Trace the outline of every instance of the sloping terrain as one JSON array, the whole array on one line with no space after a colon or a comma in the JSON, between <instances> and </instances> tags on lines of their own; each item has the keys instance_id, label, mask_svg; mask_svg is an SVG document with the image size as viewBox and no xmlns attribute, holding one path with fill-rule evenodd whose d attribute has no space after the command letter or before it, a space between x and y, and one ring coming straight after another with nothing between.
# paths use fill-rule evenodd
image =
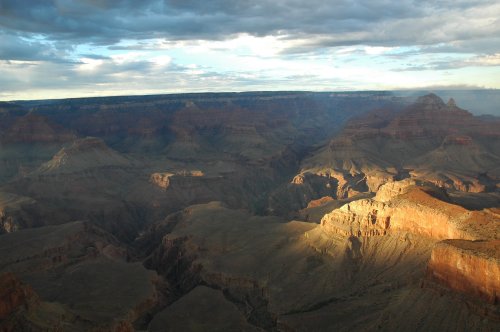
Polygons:
<instances>
[{"instance_id":1,"label":"sloping terrain","mask_svg":"<svg viewBox=\"0 0 500 332\"><path fill-rule=\"evenodd\" d=\"M149 331L222 331L262 331L262 330L248 323L243 315L234 304L225 299L221 291L216 290L203 286L198 286L179 300L156 315L152 321L150 326Z\"/></svg>"},{"instance_id":2,"label":"sloping terrain","mask_svg":"<svg viewBox=\"0 0 500 332\"><path fill-rule=\"evenodd\" d=\"M446 104L433 94L418 98L415 102L383 92L336 93L278 92L119 97L0 103L0 286L0 330L119 331L147 330L154 331L347 331L360 330L491 331L499 329L498 292L498 234L500 218L500 121L494 117L476 117L450 101Z\"/></svg>"},{"instance_id":3,"label":"sloping terrain","mask_svg":"<svg viewBox=\"0 0 500 332\"><path fill-rule=\"evenodd\" d=\"M427 272L427 263L437 239L422 234L421 230L432 224L432 217L419 219L405 229L395 229L386 234L365 233L358 236L332 231L333 217L327 215L321 225L295 221L285 222L267 217L254 217L245 212L227 209L217 203L189 207L184 211L171 232L164 237L160 246L147 261L147 266L156 268L165 278L176 281L177 292L183 294L199 284L222 290L226 297L239 306L253 324L266 330L323 331L360 329L364 330L387 329L396 321L403 323L402 315L409 314L414 300L423 306L410 315L432 330L438 330L444 318L451 329L464 330L479 326L487 330L494 327L496 323L482 324L483 317L474 312L468 313L467 324L463 320L452 322L447 320L467 313L467 304L448 295L444 299L431 288L420 289ZM444 316L426 314L436 301L447 309L437 308ZM395 312L394 302L407 308L407 312ZM498 228L498 220L488 220L492 227ZM486 280L495 280L494 274L485 274ZM433 204L434 212L438 213L442 208ZM338 220L338 227L342 227L342 220ZM485 233L489 238L497 236ZM489 319L497 319L491 313ZM359 212L353 207L353 213Z\"/></svg>"},{"instance_id":4,"label":"sloping terrain","mask_svg":"<svg viewBox=\"0 0 500 332\"><path fill-rule=\"evenodd\" d=\"M26 282L43 301L60 304L60 316L67 318L55 320L46 328L53 329L59 326L67 330L84 330L95 325L111 326L119 321L132 322L155 304L157 295L153 283L156 278L156 273L147 270L139 263L127 263L127 252L114 237L88 223L74 222L56 226L49 226L23 230L0 236L0 248L2 255L0 262L0 271L10 273ZM30 320L30 314L37 315L38 307L33 313L28 310L22 318L31 322L37 331L45 326L35 320Z\"/></svg>"},{"instance_id":5,"label":"sloping terrain","mask_svg":"<svg viewBox=\"0 0 500 332\"><path fill-rule=\"evenodd\" d=\"M447 105L436 95L431 94L420 98L401 112L374 111L367 115L358 117L350 121L340 134L302 163L301 175L311 173L337 179L342 190L337 191L342 197L350 194L348 189L357 190L363 184L374 192L385 182L408 177L437 184L453 190L472 192L494 191L499 181L498 173L500 134L499 120L487 121L457 107L452 99Z\"/></svg>"}]
</instances>

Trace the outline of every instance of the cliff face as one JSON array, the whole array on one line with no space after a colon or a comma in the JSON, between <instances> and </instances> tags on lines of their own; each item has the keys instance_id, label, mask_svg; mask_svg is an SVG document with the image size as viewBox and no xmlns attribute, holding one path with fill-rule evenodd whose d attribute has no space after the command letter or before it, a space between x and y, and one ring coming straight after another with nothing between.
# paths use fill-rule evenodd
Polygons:
<instances>
[{"instance_id":1,"label":"cliff face","mask_svg":"<svg viewBox=\"0 0 500 332\"><path fill-rule=\"evenodd\" d=\"M405 325L403 317L420 324L430 330L438 330L441 323L463 331L479 326L486 330L495 325L495 321L482 324L483 318L469 313L467 307L447 294L441 295L420 285L435 239L409 234L404 235L388 233L384 236L361 237L333 235L320 225L295 221L283 223L277 218L251 216L244 211L227 209L216 203L191 206L175 216L175 224L147 262L147 266L156 269L182 297L154 317L151 327L170 325L184 326L199 319L199 314L208 310L203 300L192 296L193 292L201 285L223 290L225 298L237 306L250 323L264 330L323 331L346 330L371 330L388 327L395 330ZM189 302L190 316L181 316L178 310ZM216 312L203 319L204 324L218 320ZM228 322L240 316L234 313ZM452 317L461 317L456 322Z\"/></svg>"},{"instance_id":2,"label":"cliff face","mask_svg":"<svg viewBox=\"0 0 500 332\"><path fill-rule=\"evenodd\" d=\"M169 187L170 183L170 177L174 175L173 173L169 173L165 172L161 173L157 172L158 173L153 173L150 177L150 182L161 188L166 189Z\"/></svg>"},{"instance_id":3,"label":"cliff face","mask_svg":"<svg viewBox=\"0 0 500 332\"><path fill-rule=\"evenodd\" d=\"M165 172L156 172L150 175L150 183L151 183L165 190L169 188L173 179L180 177L203 177L204 173L199 170L190 170L192 171L184 170L180 170L175 173Z\"/></svg>"},{"instance_id":4,"label":"cliff face","mask_svg":"<svg viewBox=\"0 0 500 332\"><path fill-rule=\"evenodd\" d=\"M71 330L89 329L100 326L109 331L119 321L124 321L119 326L126 327L153 307L158 300L156 290L152 282L157 282L156 273L147 270L139 263L127 263L127 250L111 235L89 223L74 222L61 225L33 228L0 236L0 271L12 271L21 281L29 283L29 287L25 285L8 273L0 277L0 315L0 319L15 316L15 321L24 326L31 326L33 330L53 330L65 324ZM41 297L40 306L36 306L38 299L34 292ZM38 310L34 314L32 308Z\"/></svg>"},{"instance_id":5,"label":"cliff face","mask_svg":"<svg viewBox=\"0 0 500 332\"><path fill-rule=\"evenodd\" d=\"M57 153L53 157L51 160L41 165L37 172L44 173L74 173L101 167L130 167L131 163L128 159L110 148L101 139L90 137L75 140L70 146L64 147Z\"/></svg>"},{"instance_id":6,"label":"cliff face","mask_svg":"<svg viewBox=\"0 0 500 332\"><path fill-rule=\"evenodd\" d=\"M209 288L205 286L198 286L174 304L156 315L150 325L149 331L155 332L170 331L190 331L194 324L204 331L229 331L258 332L262 330L248 323L246 319L236 306L225 298L221 291ZM186 321L185 316L185 312L190 312L190 319Z\"/></svg>"},{"instance_id":7,"label":"cliff face","mask_svg":"<svg viewBox=\"0 0 500 332\"><path fill-rule=\"evenodd\" d=\"M338 186L336 178L308 173L304 173L295 176L290 183L284 185L274 190L268 199L269 212L280 214L298 210L306 207L310 201L327 196L337 197L337 190Z\"/></svg>"},{"instance_id":8,"label":"cliff face","mask_svg":"<svg viewBox=\"0 0 500 332\"><path fill-rule=\"evenodd\" d=\"M446 104L436 95L431 94L420 98L401 112L392 112L388 110L376 110L351 119L340 133L321 149L303 162L301 172L342 174L344 178L359 176L371 192L376 192L384 182L410 177L418 180L431 182L449 189L470 192L484 192L493 191L499 180L497 171L500 160L499 148L500 140L500 128L495 121L485 121L460 108L453 102ZM347 187L353 187L354 183L347 183Z\"/></svg>"},{"instance_id":9,"label":"cliff face","mask_svg":"<svg viewBox=\"0 0 500 332\"><path fill-rule=\"evenodd\" d=\"M433 138L439 140L450 134L471 132L477 134L477 121L472 114L453 105L454 104L446 105L437 95L430 94L419 98L418 97L417 101L401 114L396 116L387 126L381 129L381 133L386 134L392 137L406 140L410 140L422 138Z\"/></svg>"},{"instance_id":10,"label":"cliff face","mask_svg":"<svg viewBox=\"0 0 500 332\"><path fill-rule=\"evenodd\" d=\"M40 214L35 211L40 209L35 200L29 198L7 193L0 192L0 234L13 232L26 227L32 227L37 225L35 221Z\"/></svg>"},{"instance_id":11,"label":"cliff face","mask_svg":"<svg viewBox=\"0 0 500 332\"><path fill-rule=\"evenodd\" d=\"M430 279L446 286L454 290L471 296L475 298L480 298L492 304L498 304L500 299L500 240L483 241L447 240L437 243L432 252L428 267L427 274Z\"/></svg>"},{"instance_id":12,"label":"cliff face","mask_svg":"<svg viewBox=\"0 0 500 332\"><path fill-rule=\"evenodd\" d=\"M447 197L446 192L439 188L426 187L419 186L417 182L410 180L387 183L381 187L373 199L361 199L348 203L324 216L321 221L322 230L331 237L342 236L351 236L365 238L376 236L388 236L392 234L409 233L442 241L434 246L427 268L426 278L442 285L456 292L463 293L473 298L482 299L492 304L498 304L500 289L500 244L498 230L500 219L496 210L471 211L457 205L450 204L444 201Z\"/></svg>"},{"instance_id":13,"label":"cliff face","mask_svg":"<svg viewBox=\"0 0 500 332\"><path fill-rule=\"evenodd\" d=\"M28 284L41 299L36 314L20 315L32 330L61 330L130 331L176 326L181 330L212 320L214 330L230 321L228 329L315 331L354 330L397 330L408 326L429 330L494 330L499 329L495 321L487 321L454 297L453 292L432 292L423 280L434 243L449 238L492 241L498 240L499 201L500 171L498 121L475 118L452 102L446 104L432 94L411 105L386 93L281 93L202 94L86 99L26 103L29 109L11 110L0 106L0 234L0 271L11 271L22 281L4 301L0 307L10 318L26 308L19 290ZM460 266L455 266L438 247L426 275L449 288L495 302L497 285L489 276L499 274L485 254L470 254L460 246ZM302 207L301 218L311 222L293 221ZM32 321L32 317L50 318L50 322ZM465 208L449 202L463 202Z\"/></svg>"},{"instance_id":14,"label":"cliff face","mask_svg":"<svg viewBox=\"0 0 500 332\"><path fill-rule=\"evenodd\" d=\"M9 317L19 310L28 310L32 307L37 305L38 299L32 288L23 284L13 273L5 273L0 275L0 321Z\"/></svg>"},{"instance_id":15,"label":"cliff face","mask_svg":"<svg viewBox=\"0 0 500 332\"><path fill-rule=\"evenodd\" d=\"M62 127L52 123L45 117L31 113L17 119L6 132L2 140L9 143L41 143L64 142L73 140L77 136Z\"/></svg>"},{"instance_id":16,"label":"cliff face","mask_svg":"<svg viewBox=\"0 0 500 332\"><path fill-rule=\"evenodd\" d=\"M496 217L485 212L475 211L469 211L462 207L444 202L434 197L423 188L410 184L407 180L402 186L391 183L384 185L374 199L363 199L351 202L325 215L321 220L321 224L328 233L336 234L362 236L384 235L391 232L408 232L437 239L487 239L496 237L496 223L500 221Z\"/></svg>"},{"instance_id":17,"label":"cliff face","mask_svg":"<svg viewBox=\"0 0 500 332\"><path fill-rule=\"evenodd\" d=\"M91 136L103 139L109 146L121 152L154 153L167 148L170 155L180 158L193 157L194 152L200 153L208 149L210 153L220 152L239 154L252 159L271 155L295 139L319 141L336 129L349 117L383 105L393 105L401 103L388 94L384 96L376 96L370 93L345 95L340 94L283 92L275 93L203 94L97 98L56 102L46 105L34 106L32 113L45 117L52 123L56 123L81 137Z\"/></svg>"},{"instance_id":18,"label":"cliff face","mask_svg":"<svg viewBox=\"0 0 500 332\"><path fill-rule=\"evenodd\" d=\"M104 223L122 218L117 211L127 210L122 206L115 208L111 217L107 212L120 201L142 211L152 209L163 217L168 213L191 204L223 199L233 206L265 211L270 203L263 199L277 187L290 180L288 176L297 171L298 161L311 145L320 142L337 131L348 118L376 107L385 106L397 108L405 102L388 94L341 94L284 92L279 93L203 94L98 98L55 101L40 104L28 103L24 113L9 111L1 114L0 134L3 147L0 151L0 183L7 184L9 192L34 198L47 206L62 206L70 219L102 216ZM185 169L202 169L208 176L195 179L196 175L177 174ZM309 198L317 198L330 194L332 190L317 191L315 187ZM176 174L174 177L157 177L163 170ZM291 203L297 209L307 206L307 198L298 204ZM160 193L150 183L158 183L161 189L170 188ZM279 208L279 213L287 213L287 203Z\"/></svg>"}]
</instances>

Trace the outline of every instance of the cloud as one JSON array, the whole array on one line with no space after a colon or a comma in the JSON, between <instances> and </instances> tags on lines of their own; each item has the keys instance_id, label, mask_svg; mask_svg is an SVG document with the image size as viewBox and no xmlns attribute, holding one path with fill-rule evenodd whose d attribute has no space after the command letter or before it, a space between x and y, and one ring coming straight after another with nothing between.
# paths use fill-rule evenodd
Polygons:
<instances>
[{"instance_id":1,"label":"cloud","mask_svg":"<svg viewBox=\"0 0 500 332\"><path fill-rule=\"evenodd\" d=\"M481 68L485 86L500 85L486 69L499 68L500 40L500 3L495 0L334 0L330 1L318 0L141 0L0 0L0 92L13 94L17 91L72 91L79 94L162 91L181 91L268 89L280 88L291 89L362 89L421 86L429 84L456 84L444 76L444 72L461 70L465 68ZM430 78L428 73L431 69L438 76Z\"/></svg>"},{"instance_id":2,"label":"cloud","mask_svg":"<svg viewBox=\"0 0 500 332\"><path fill-rule=\"evenodd\" d=\"M0 86L4 87L0 91L0 99L19 99L19 91L29 91L29 99L46 98L52 98L51 94L55 93L60 97L65 97L101 95L104 90L109 95L121 95L143 93L163 93L167 91L205 91L207 85L218 86L223 86L229 91L245 82L245 78L236 73L229 73L223 74L193 65L185 66L174 63L169 56L143 57L139 54L122 57L82 57L73 63L58 63L46 61L28 61L0 60Z\"/></svg>"},{"instance_id":3,"label":"cloud","mask_svg":"<svg viewBox=\"0 0 500 332\"><path fill-rule=\"evenodd\" d=\"M5 0L0 2L0 26L5 29L31 34L41 34L52 40L62 40L78 43L94 43L100 45L113 45L125 38L133 39L164 38L168 40L222 40L234 35L245 34L256 36L281 35L304 42L299 48L296 44L291 51L308 51L318 48L361 44L374 46L429 45L474 40L485 36L494 37L500 35L500 5L496 0L474 1L425 1L401 0L396 2L387 0L328 1L316 0L303 1L295 0L265 0L245 1L223 0L154 0L134 1L128 0L88 1L65 1L59 0L47 1L29 0L23 1Z\"/></svg>"},{"instance_id":4,"label":"cloud","mask_svg":"<svg viewBox=\"0 0 500 332\"><path fill-rule=\"evenodd\" d=\"M500 67L500 53L489 55L484 55L474 56L462 59L456 59L452 58L446 59L442 59L438 61L430 61L424 64L411 64L405 67L394 69L394 71L427 71L446 70L463 68L468 67Z\"/></svg>"},{"instance_id":5,"label":"cloud","mask_svg":"<svg viewBox=\"0 0 500 332\"><path fill-rule=\"evenodd\" d=\"M46 43L42 41L31 40L15 35L8 34L0 32L0 60L38 61L47 60L61 60L61 54L54 46L49 43Z\"/></svg>"}]
</instances>

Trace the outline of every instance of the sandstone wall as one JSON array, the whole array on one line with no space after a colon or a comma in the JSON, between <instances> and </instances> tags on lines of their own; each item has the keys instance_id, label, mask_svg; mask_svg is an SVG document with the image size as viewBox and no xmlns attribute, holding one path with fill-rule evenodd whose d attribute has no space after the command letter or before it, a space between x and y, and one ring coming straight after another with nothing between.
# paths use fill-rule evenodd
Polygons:
<instances>
[{"instance_id":1,"label":"sandstone wall","mask_svg":"<svg viewBox=\"0 0 500 332\"><path fill-rule=\"evenodd\" d=\"M459 224L453 221L453 217L439 209L422 205L408 201L400 200L385 203L369 199L363 199L345 205L338 209L333 211L322 218L321 224L327 232L346 235L363 236L384 235L389 232L398 231L410 232L415 234L422 235L438 239L448 239L452 238L467 239L476 239L474 235L467 232L459 228Z\"/></svg>"},{"instance_id":2,"label":"sandstone wall","mask_svg":"<svg viewBox=\"0 0 500 332\"><path fill-rule=\"evenodd\" d=\"M429 263L427 273L429 278L450 288L456 291L480 298L494 304L498 303L500 299L500 260L498 256L500 247L500 240L490 241L477 241L447 240L438 243L433 249Z\"/></svg>"}]
</instances>

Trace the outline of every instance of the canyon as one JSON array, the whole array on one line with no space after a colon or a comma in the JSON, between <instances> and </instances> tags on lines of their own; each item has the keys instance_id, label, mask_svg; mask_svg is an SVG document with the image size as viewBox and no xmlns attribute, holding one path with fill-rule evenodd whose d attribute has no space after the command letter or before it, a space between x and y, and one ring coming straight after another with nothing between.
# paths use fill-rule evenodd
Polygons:
<instances>
[{"instance_id":1,"label":"canyon","mask_svg":"<svg viewBox=\"0 0 500 332\"><path fill-rule=\"evenodd\" d=\"M500 226L500 117L473 115L451 99L446 102L433 93L414 97L388 92L243 92L111 97L30 101L0 102L0 331L61 331L399 331L494 331L500 329Z\"/></svg>"}]
</instances>

